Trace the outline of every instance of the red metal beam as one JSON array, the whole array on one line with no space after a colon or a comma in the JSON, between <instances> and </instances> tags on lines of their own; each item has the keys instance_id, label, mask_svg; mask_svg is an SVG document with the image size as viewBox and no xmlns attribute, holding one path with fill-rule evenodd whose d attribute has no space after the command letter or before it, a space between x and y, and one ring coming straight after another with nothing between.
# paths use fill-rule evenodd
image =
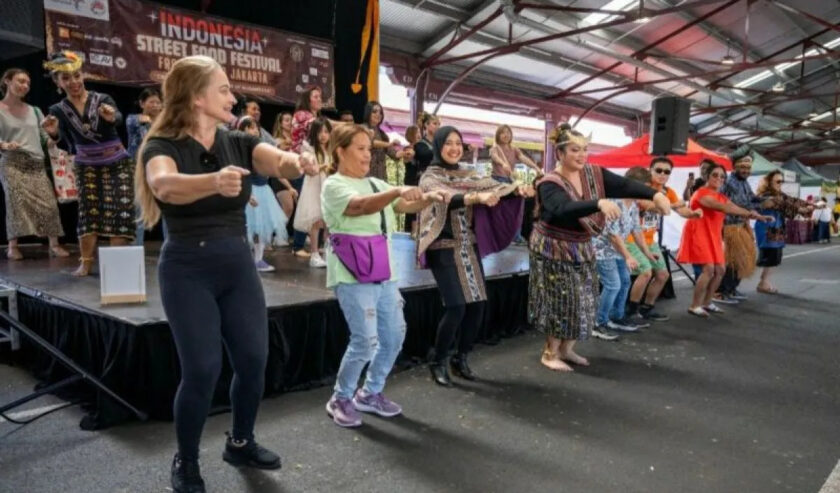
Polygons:
<instances>
[{"instance_id":1,"label":"red metal beam","mask_svg":"<svg viewBox=\"0 0 840 493\"><path fill-rule=\"evenodd\" d=\"M691 21L643 47L630 55L636 57L644 54L651 49L681 33L693 26L700 23L735 4L741 0L731 0L724 4L714 9L700 17ZM548 99L556 99L566 96L576 89L610 72L624 63L620 61L614 63L598 72L585 78L577 83L549 97Z\"/></svg>"},{"instance_id":2,"label":"red metal beam","mask_svg":"<svg viewBox=\"0 0 840 493\"><path fill-rule=\"evenodd\" d=\"M650 85L704 77L710 75L714 75L736 71L742 71L751 69L776 65L786 63L814 60L828 58L840 58L840 53L824 53L822 54L793 59L768 61L757 63L748 63L731 65L724 69L708 71L697 74L690 74L628 83L605 88L600 88L567 93L566 96L584 95L622 89L637 90L640 88ZM741 90L749 92L755 92L763 94L777 94L772 92L747 89L742 89L730 86L716 86L722 88L728 88L734 90Z\"/></svg>"},{"instance_id":3,"label":"red metal beam","mask_svg":"<svg viewBox=\"0 0 840 493\"><path fill-rule=\"evenodd\" d=\"M619 16L633 16L632 11L607 10L603 9L566 6L538 4L532 3L522 2L517 4L517 10L527 9L556 11L574 13L583 13L587 14L598 13ZM635 13L639 11L634 9Z\"/></svg>"},{"instance_id":4,"label":"red metal beam","mask_svg":"<svg viewBox=\"0 0 840 493\"><path fill-rule=\"evenodd\" d=\"M773 145L765 150L768 152L772 152L785 147L796 146L809 143L811 144L824 142L832 140L836 141L840 140L840 137L836 136L833 137L829 136L825 136L812 139L797 139L778 143L752 144L756 146Z\"/></svg>"},{"instance_id":5,"label":"red metal beam","mask_svg":"<svg viewBox=\"0 0 840 493\"><path fill-rule=\"evenodd\" d=\"M814 15L797 8L785 4L777 0L769 0L769 2L784 10L797 14L831 30L840 31L840 26L830 23Z\"/></svg>"},{"instance_id":6,"label":"red metal beam","mask_svg":"<svg viewBox=\"0 0 840 493\"><path fill-rule=\"evenodd\" d=\"M811 166L817 166L829 164L833 164L840 163L840 154L832 156L822 156L813 158L809 158L799 159L802 163ZM798 156L808 155L806 154L801 154ZM820 152L825 150L824 148Z\"/></svg>"},{"instance_id":7,"label":"red metal beam","mask_svg":"<svg viewBox=\"0 0 840 493\"><path fill-rule=\"evenodd\" d=\"M824 29L796 42L778 50L777 51L756 61L758 62L762 62L773 58L802 44L810 41L830 31L832 29ZM732 74L714 81L709 85L716 85L730 78L736 74ZM689 97L697 93L697 91L693 91L684 97ZM833 24L833 28L840 28L840 23Z\"/></svg>"},{"instance_id":8,"label":"red metal beam","mask_svg":"<svg viewBox=\"0 0 840 493\"><path fill-rule=\"evenodd\" d=\"M562 32L515 43L501 47L487 49L436 61L428 67L444 64L452 63L463 60L492 54L502 49L518 49L526 46L530 46L554 40L586 33L592 31L615 26L631 22L639 18L639 14L635 14L622 19L615 20L603 23ZM682 4L678 6L660 9L655 11L646 17L651 18L670 14L690 9L702 5L718 3L724 0L695 0L691 2ZM733 4L742 0L729 0L728 4Z\"/></svg>"},{"instance_id":9,"label":"red metal beam","mask_svg":"<svg viewBox=\"0 0 840 493\"><path fill-rule=\"evenodd\" d=\"M752 106L763 106L768 105L772 106L778 104L807 99L815 99L825 97L830 97L834 98L840 95L840 91L835 93L816 94L806 93L800 93L796 95L790 95L775 93L767 94L769 95L778 96L778 99L766 100L761 100L750 103L746 103L726 105L711 107L699 108L692 111L692 115L697 115L732 109L741 108Z\"/></svg>"},{"instance_id":10,"label":"red metal beam","mask_svg":"<svg viewBox=\"0 0 840 493\"><path fill-rule=\"evenodd\" d=\"M497 18L503 13L501 8L499 8L490 15L490 16L473 27L466 33L453 39L443 47L422 62L420 66L424 68L431 66L435 62L443 55L447 53L471 36Z\"/></svg>"}]
</instances>

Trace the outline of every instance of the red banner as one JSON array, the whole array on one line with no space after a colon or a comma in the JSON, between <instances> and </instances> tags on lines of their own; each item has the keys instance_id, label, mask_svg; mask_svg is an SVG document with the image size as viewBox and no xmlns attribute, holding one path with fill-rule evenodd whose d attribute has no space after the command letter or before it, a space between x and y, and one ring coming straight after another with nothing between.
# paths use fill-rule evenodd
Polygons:
<instances>
[{"instance_id":1,"label":"red banner","mask_svg":"<svg viewBox=\"0 0 840 493\"><path fill-rule=\"evenodd\" d=\"M334 107L333 46L328 42L268 28L210 16L196 12L131 0L44 0L47 51L72 50L81 54L85 61L84 70L87 77L93 80L135 85L160 83L173 63L184 56L206 55L214 58L223 66L235 92L282 104L295 104L298 93L313 85L321 88L325 107Z\"/></svg>"}]
</instances>

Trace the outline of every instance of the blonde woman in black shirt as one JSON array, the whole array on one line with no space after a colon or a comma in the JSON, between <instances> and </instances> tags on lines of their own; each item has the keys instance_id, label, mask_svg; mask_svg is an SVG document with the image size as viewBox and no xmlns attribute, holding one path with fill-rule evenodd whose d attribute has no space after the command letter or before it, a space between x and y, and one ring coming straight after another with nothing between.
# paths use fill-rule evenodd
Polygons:
<instances>
[{"instance_id":1,"label":"blonde woman in black shirt","mask_svg":"<svg viewBox=\"0 0 840 493\"><path fill-rule=\"evenodd\" d=\"M163 83L164 109L148 133L140 150L135 179L144 224L150 228L163 216L167 236L159 262L159 278L162 301L178 351L182 377L173 405L178 447L172 466L172 487L175 492L205 492L197 461L200 437L222 363L222 345L227 350L234 372L231 390L232 426L222 458L233 465L270 469L280 468L280 458L254 441L255 418L263 390L268 341L266 307L262 287L253 262L246 237L245 207L251 195L251 181L244 178L253 172L265 176L296 179L301 173L301 168L309 159L260 142L258 138L241 132L221 130L218 124L232 120L231 110L235 102L227 76L217 62L206 56L191 56L176 61Z\"/></svg>"}]
</instances>

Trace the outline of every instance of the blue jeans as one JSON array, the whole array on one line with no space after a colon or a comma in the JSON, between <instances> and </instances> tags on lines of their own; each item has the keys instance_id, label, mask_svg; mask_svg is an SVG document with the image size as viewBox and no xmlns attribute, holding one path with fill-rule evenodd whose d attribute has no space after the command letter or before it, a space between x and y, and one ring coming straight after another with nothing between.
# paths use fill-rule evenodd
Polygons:
<instances>
[{"instance_id":1,"label":"blue jeans","mask_svg":"<svg viewBox=\"0 0 840 493\"><path fill-rule=\"evenodd\" d=\"M600 325L606 325L609 320L617 321L623 319L625 315L625 306L631 285L630 278L630 273L625 260L621 259L597 260L597 267L602 288L596 322Z\"/></svg>"},{"instance_id":2,"label":"blue jeans","mask_svg":"<svg viewBox=\"0 0 840 493\"><path fill-rule=\"evenodd\" d=\"M358 284L340 284L334 289L350 331L350 340L339 367L334 391L336 396L342 398L352 398L358 386L359 378L366 364L370 363L363 388L366 393L380 393L384 388L386 378L390 372L405 340L406 326L403 313L404 301L394 281L380 283Z\"/></svg>"}]
</instances>

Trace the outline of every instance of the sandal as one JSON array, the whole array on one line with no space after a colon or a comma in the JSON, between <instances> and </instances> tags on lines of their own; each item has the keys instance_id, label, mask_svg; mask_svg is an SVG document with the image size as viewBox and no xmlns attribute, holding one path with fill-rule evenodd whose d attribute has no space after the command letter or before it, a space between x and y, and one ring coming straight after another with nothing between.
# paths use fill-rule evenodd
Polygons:
<instances>
[{"instance_id":1,"label":"sandal","mask_svg":"<svg viewBox=\"0 0 840 493\"><path fill-rule=\"evenodd\" d=\"M769 294L774 295L779 293L778 289L774 287L768 288L763 288L759 286L756 288L757 292L758 292L766 294Z\"/></svg>"},{"instance_id":2,"label":"sandal","mask_svg":"<svg viewBox=\"0 0 840 493\"><path fill-rule=\"evenodd\" d=\"M709 314L704 308L700 307L695 307L697 308L689 308L687 312L695 316L703 318L709 318Z\"/></svg>"}]
</instances>

